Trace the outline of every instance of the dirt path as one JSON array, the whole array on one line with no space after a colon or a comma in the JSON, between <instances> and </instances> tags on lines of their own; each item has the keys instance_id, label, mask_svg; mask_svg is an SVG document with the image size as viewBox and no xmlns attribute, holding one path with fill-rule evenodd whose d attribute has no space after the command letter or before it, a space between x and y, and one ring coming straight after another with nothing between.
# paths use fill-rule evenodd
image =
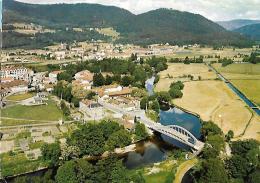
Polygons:
<instances>
[{"instance_id":1,"label":"dirt path","mask_svg":"<svg viewBox=\"0 0 260 183\"><path fill-rule=\"evenodd\" d=\"M196 158L189 160L182 163L177 169L177 171L175 175L175 181L174 179L173 183L181 183L181 182L183 178L186 173L187 172L198 163L198 159L194 159Z\"/></svg>"}]
</instances>

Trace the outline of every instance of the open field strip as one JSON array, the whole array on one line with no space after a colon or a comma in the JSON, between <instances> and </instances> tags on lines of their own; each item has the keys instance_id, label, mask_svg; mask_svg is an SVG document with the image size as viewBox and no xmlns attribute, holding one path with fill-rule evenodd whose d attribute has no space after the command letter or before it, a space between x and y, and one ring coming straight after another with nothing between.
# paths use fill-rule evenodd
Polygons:
<instances>
[{"instance_id":1,"label":"open field strip","mask_svg":"<svg viewBox=\"0 0 260 183\"><path fill-rule=\"evenodd\" d=\"M6 96L6 100L13 101L20 101L30 98L34 96L34 93L24 93L26 94L21 94L11 95L7 97Z\"/></svg>"},{"instance_id":2,"label":"open field strip","mask_svg":"<svg viewBox=\"0 0 260 183\"><path fill-rule=\"evenodd\" d=\"M47 100L47 105L31 106L29 106L17 105L5 108L1 110L1 122L2 122L1 126L20 125L29 124L38 122L41 123L44 121L58 121L61 119L65 119L65 118L61 110L57 107L55 102L51 100L49 100L48 102Z\"/></svg>"},{"instance_id":3,"label":"open field strip","mask_svg":"<svg viewBox=\"0 0 260 183\"><path fill-rule=\"evenodd\" d=\"M250 111L245 107L246 105L241 101L239 97L232 92L222 81L200 81L196 82L186 82L183 92L184 94L182 98L174 100L173 103L179 106L196 113L201 116L202 120L207 121L211 120L221 127L225 134L230 130L233 130L236 136L240 135L244 130L246 126L252 115Z\"/></svg>"},{"instance_id":4,"label":"open field strip","mask_svg":"<svg viewBox=\"0 0 260 183\"><path fill-rule=\"evenodd\" d=\"M200 76L202 80L213 80L216 78L216 74L213 72L209 71L208 67L206 65L202 64L190 64L186 65L181 63L169 63L168 65L168 69L159 73L160 77L160 79L156 86L155 90L158 91L164 91L169 89L170 85L173 81L181 80L183 81L190 80L186 77L183 77L184 75L189 76L187 75L192 75L194 78L194 80L198 80L199 75Z\"/></svg>"},{"instance_id":5,"label":"open field strip","mask_svg":"<svg viewBox=\"0 0 260 183\"><path fill-rule=\"evenodd\" d=\"M160 73L160 80L157 84L155 90L158 91L167 91L170 85L173 81L182 80L181 76L191 74L189 75L194 75L198 73L202 78L202 81L194 81L184 82L185 86L183 92L184 96L180 99L173 100L173 103L178 106L200 115L202 120L207 121L211 120L215 122L226 134L229 130L233 130L236 136L243 134L252 116L251 112L246 105L225 83L221 81L215 80L216 76L215 72L210 72L207 66L203 64L192 64L188 65L182 64L169 64L169 68L167 70ZM203 80L204 79L210 79L208 80ZM172 77L167 77L170 75Z\"/></svg>"},{"instance_id":6,"label":"open field strip","mask_svg":"<svg viewBox=\"0 0 260 183\"><path fill-rule=\"evenodd\" d=\"M260 79L258 80L231 80L232 84L233 84L243 93L251 100L256 104L259 106L260 106Z\"/></svg>"}]
</instances>

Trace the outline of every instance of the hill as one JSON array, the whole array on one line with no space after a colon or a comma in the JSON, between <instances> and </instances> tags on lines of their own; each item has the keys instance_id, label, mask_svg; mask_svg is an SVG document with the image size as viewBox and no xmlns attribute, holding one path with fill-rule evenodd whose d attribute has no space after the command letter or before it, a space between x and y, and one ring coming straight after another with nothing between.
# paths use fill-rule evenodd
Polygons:
<instances>
[{"instance_id":1,"label":"hill","mask_svg":"<svg viewBox=\"0 0 260 183\"><path fill-rule=\"evenodd\" d=\"M248 39L236 33L229 32L222 27L200 15L168 9L161 9L150 11L146 13L135 15L124 9L112 6L107 6L96 4L55 4L49 5L29 4L13 1L15 0L3 0L3 10L4 8L3 19L4 27L9 27L16 22L29 24L32 23L57 31L54 33L47 33L35 34L32 40L29 35L14 34L13 32L4 31L3 39L17 36L11 40L20 40L19 37L23 37L23 42L27 44L34 39L34 43L41 41L45 44L38 44L41 46L57 41L66 41L66 37L62 36L59 31L65 31L65 29L80 28L84 28L111 27L120 33L121 38L116 42L125 43L132 43L145 45L153 43L188 44L194 43L216 45L229 45L246 46L251 43ZM82 41L84 37L83 33L75 33L80 35L75 37L73 30L69 34L65 34L72 40L78 40L77 37ZM98 38L102 38L99 32L85 32L87 40L91 40L91 36ZM5 49L11 43L3 40ZM15 47L15 42L11 47ZM56 39L58 35L60 39Z\"/></svg>"},{"instance_id":2,"label":"hill","mask_svg":"<svg viewBox=\"0 0 260 183\"><path fill-rule=\"evenodd\" d=\"M12 0L3 0L3 6L4 12L3 17L4 23L21 22L34 23L47 26L48 27L56 26L61 27L61 26L78 27L106 27L113 26L123 21L133 14L126 10L117 7L111 6L105 6L97 4L55 4L47 5L31 4L23 3Z\"/></svg>"},{"instance_id":3,"label":"hill","mask_svg":"<svg viewBox=\"0 0 260 183\"><path fill-rule=\"evenodd\" d=\"M260 20L256 20L242 19L237 19L235 20L226 21L222 21L216 22L220 25L228 30L234 30L247 25L255 24L260 23Z\"/></svg>"},{"instance_id":4,"label":"hill","mask_svg":"<svg viewBox=\"0 0 260 183\"><path fill-rule=\"evenodd\" d=\"M147 44L154 43L160 43L181 44L199 43L202 44L219 44L217 45L225 44L225 45L238 43L241 41L247 41L243 37L225 30L224 28L200 15L187 12L183 12L175 10L167 9L159 9L151 11L136 16L132 16L128 21L124 21L116 27L116 30L124 35L126 42L130 42L142 44L143 43Z\"/></svg>"},{"instance_id":5,"label":"hill","mask_svg":"<svg viewBox=\"0 0 260 183\"><path fill-rule=\"evenodd\" d=\"M257 24L247 25L240 28L234 30L234 31L246 36L247 36L255 40L260 41L260 23Z\"/></svg>"}]
</instances>

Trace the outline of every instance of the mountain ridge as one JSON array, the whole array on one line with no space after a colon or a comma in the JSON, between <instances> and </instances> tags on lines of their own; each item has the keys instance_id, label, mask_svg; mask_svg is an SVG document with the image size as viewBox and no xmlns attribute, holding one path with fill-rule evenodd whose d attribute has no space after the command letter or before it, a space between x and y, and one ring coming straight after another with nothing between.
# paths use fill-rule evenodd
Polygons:
<instances>
[{"instance_id":1,"label":"mountain ridge","mask_svg":"<svg viewBox=\"0 0 260 183\"><path fill-rule=\"evenodd\" d=\"M246 45L251 44L251 41L240 35L226 30L222 27L214 22L198 14L163 8L136 15L127 10L113 6L107 6L96 4L88 4L84 3L76 4L61 4L43 5L22 3L12 0L4 0L3 3L4 14L3 19L4 24L13 23L16 21L39 24L48 27L58 29L63 29L67 27L91 27L95 28L106 27L112 27L121 34L121 38L116 42L125 43L143 44L144 45L156 43L185 44L189 44L196 43L200 44L227 45Z\"/></svg>"}]
</instances>

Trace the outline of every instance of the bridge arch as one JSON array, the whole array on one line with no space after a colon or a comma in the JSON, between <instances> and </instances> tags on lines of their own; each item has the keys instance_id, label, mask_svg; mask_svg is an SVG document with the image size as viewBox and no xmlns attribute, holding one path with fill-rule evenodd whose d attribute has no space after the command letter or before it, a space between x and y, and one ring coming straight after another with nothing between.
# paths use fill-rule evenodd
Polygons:
<instances>
[{"instance_id":1,"label":"bridge arch","mask_svg":"<svg viewBox=\"0 0 260 183\"><path fill-rule=\"evenodd\" d=\"M169 127L177 132L182 134L186 136L187 137L188 137L190 143L195 144L196 144L197 140L197 138L190 132L186 129L180 126L176 125L168 125L168 127Z\"/></svg>"}]
</instances>

